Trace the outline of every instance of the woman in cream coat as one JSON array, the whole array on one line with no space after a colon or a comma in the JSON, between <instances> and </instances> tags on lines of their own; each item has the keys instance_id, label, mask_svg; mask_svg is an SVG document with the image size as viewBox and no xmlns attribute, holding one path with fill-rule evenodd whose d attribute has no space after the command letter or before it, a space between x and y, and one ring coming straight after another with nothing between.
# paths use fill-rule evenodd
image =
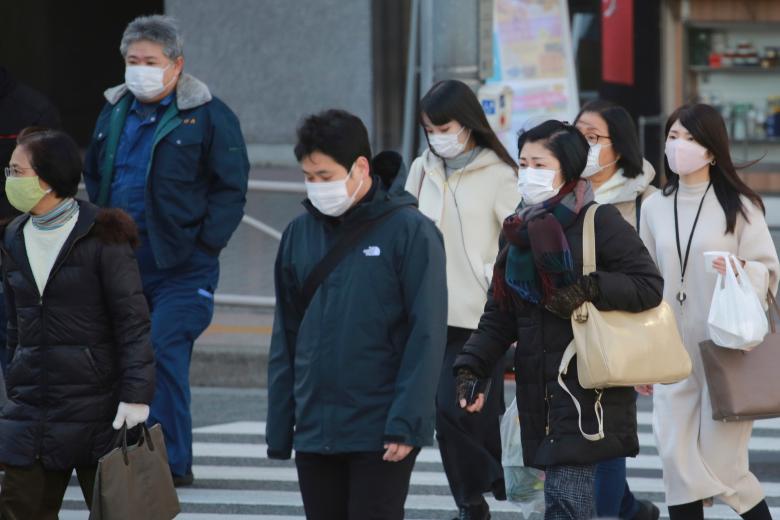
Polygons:
<instances>
[{"instance_id":1,"label":"woman in cream coat","mask_svg":"<svg viewBox=\"0 0 780 520\"><path fill-rule=\"evenodd\" d=\"M477 326L486 302L503 221L518 206L517 167L490 127L479 102L470 88L460 81L450 80L435 84L421 101L421 122L430 147L412 163L405 188L418 198L420 211L434 221L443 235L447 259L448 307L448 342L437 395L437 438L449 484L462 518L482 520L490 517L483 493L492 492L499 499L505 498L498 417L503 413L503 366L497 367L491 380L493 391L488 393L487 413L471 415L457 407L453 368L454 359Z\"/></svg>"},{"instance_id":2,"label":"woman in cream coat","mask_svg":"<svg viewBox=\"0 0 780 520\"><path fill-rule=\"evenodd\" d=\"M710 399L698 343L708 339L707 321L716 275L706 271L702 253L706 251L728 251L742 263L751 283L760 296L777 290L780 265L764 216L762 199L740 180L730 157L728 136L723 120L716 110L705 104L682 106L669 118L666 128L666 167L669 181L663 192L652 195L642 207L640 234L665 279L664 297L674 309L681 335L693 362L693 373L685 380L676 384L637 388L642 393L654 393L653 426L659 453L662 460L667 503L671 520L694 520L703 518L703 504L715 498L727 504L746 520L765 520L771 518L761 486L748 466L748 443L751 436L752 421L722 422L713 420ZM719 257L713 264L714 270L725 272L725 260Z\"/></svg>"}]
</instances>

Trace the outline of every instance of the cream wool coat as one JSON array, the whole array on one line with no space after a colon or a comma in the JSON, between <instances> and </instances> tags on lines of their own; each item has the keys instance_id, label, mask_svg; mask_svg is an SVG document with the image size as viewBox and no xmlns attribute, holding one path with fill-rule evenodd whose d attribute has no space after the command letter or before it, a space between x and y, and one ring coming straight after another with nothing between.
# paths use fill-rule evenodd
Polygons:
<instances>
[{"instance_id":1,"label":"cream wool coat","mask_svg":"<svg viewBox=\"0 0 780 520\"><path fill-rule=\"evenodd\" d=\"M752 422L721 422L713 420L710 401L698 343L708 339L707 321L716 275L705 271L703 252L715 250L728 251L747 262L745 270L758 294L765 295L769 289L776 292L780 267L775 248L762 212L743 197L749 221L738 215L735 233L725 235L726 223L725 215L711 187L706 196L699 221L692 242L685 279L686 302L681 306L676 299L680 286L680 263L676 248L673 195L665 196L658 192L649 197L642 205L640 234L665 279L664 298L674 310L681 335L693 363L693 372L686 380L672 385L655 385L653 400L653 429L662 463L667 505L678 505L715 496L739 513L747 512L765 498L761 486L748 467L748 443L752 430ZM678 204L681 248L684 253L698 206L707 184L691 186L680 185Z\"/></svg>"},{"instance_id":2,"label":"cream wool coat","mask_svg":"<svg viewBox=\"0 0 780 520\"><path fill-rule=\"evenodd\" d=\"M448 291L448 326L476 329L487 299L487 292L492 278L493 264L498 252L498 241L504 219L514 212L520 200L516 170L505 163L491 149L484 149L462 170L458 170L447 179L442 160L428 149L412 163L406 183L406 190L418 198L420 211L434 221L444 238Z\"/></svg>"}]
</instances>

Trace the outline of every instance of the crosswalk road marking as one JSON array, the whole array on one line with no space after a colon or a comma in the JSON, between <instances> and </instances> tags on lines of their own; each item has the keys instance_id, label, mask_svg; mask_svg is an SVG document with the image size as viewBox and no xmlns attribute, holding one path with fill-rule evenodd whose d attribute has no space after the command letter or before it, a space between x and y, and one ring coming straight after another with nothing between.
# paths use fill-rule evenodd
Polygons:
<instances>
[{"instance_id":1,"label":"crosswalk road marking","mask_svg":"<svg viewBox=\"0 0 780 520\"><path fill-rule=\"evenodd\" d=\"M182 520L301 520L305 519L293 462L269 461L266 456L265 423L258 421L242 421L196 428L194 432L195 486L178 490L183 512L177 519ZM441 459L437 448L424 448L418 457L406 506L408 520L451 519L455 509L441 464ZM661 467L650 428L652 418L650 412L639 411L641 455L633 459L628 459L629 485L639 497L653 500L665 512ZM762 456L780 453L780 419L756 422L750 445L752 454ZM66 493L63 510L60 516L61 520L87 520L88 515L77 483L73 480ZM507 502L499 502L489 498L494 520L523 518L517 507ZM727 506L717 504L704 512L708 519L739 519ZM771 505L780 505L780 482L761 482ZM780 518L780 507L771 507L773 515Z\"/></svg>"}]
</instances>

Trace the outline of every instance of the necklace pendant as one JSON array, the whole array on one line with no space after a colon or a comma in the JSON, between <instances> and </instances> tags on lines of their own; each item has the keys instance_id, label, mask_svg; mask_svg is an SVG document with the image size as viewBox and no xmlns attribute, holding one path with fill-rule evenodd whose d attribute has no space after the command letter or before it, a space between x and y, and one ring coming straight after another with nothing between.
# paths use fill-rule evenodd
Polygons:
<instances>
[{"instance_id":1,"label":"necklace pendant","mask_svg":"<svg viewBox=\"0 0 780 520\"><path fill-rule=\"evenodd\" d=\"M684 305L683 304L687 297L686 293L681 289L677 295L677 299L680 305Z\"/></svg>"}]
</instances>

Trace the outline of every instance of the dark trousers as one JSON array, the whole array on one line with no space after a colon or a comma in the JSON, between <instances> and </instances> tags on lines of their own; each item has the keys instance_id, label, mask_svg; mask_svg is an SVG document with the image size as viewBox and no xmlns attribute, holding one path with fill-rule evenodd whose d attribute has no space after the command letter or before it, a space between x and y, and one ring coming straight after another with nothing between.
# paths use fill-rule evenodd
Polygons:
<instances>
[{"instance_id":1,"label":"dark trousers","mask_svg":"<svg viewBox=\"0 0 780 520\"><path fill-rule=\"evenodd\" d=\"M491 389L481 413L471 414L461 409L456 401L455 382L453 367L456 357L473 332L468 329L448 327L447 345L437 393L436 436L444 467L453 497L459 507L481 503L484 492L492 492L496 498L501 500L506 499L501 459L500 418L505 408L503 390L504 364L500 361L493 371Z\"/></svg>"},{"instance_id":2,"label":"dark trousers","mask_svg":"<svg viewBox=\"0 0 780 520\"><path fill-rule=\"evenodd\" d=\"M401 462L387 462L382 460L383 452L365 452L330 455L296 452L295 459L304 506L307 520L402 520L404 516L404 506L408 492L410 477L419 449L415 449Z\"/></svg>"},{"instance_id":3,"label":"dark trousers","mask_svg":"<svg viewBox=\"0 0 780 520\"><path fill-rule=\"evenodd\" d=\"M599 517L612 518L618 518L626 520L632 519L639 512L639 506L626 480L626 458L616 458L599 463L596 467L595 482L595 496L596 512Z\"/></svg>"},{"instance_id":4,"label":"dark trousers","mask_svg":"<svg viewBox=\"0 0 780 520\"><path fill-rule=\"evenodd\" d=\"M73 469L62 471L46 470L38 460L33 466L25 467L6 466L0 494L0 519L5 520L57 520L62 503ZM91 507L96 467L76 468L77 477L87 506Z\"/></svg>"},{"instance_id":5,"label":"dark trousers","mask_svg":"<svg viewBox=\"0 0 780 520\"><path fill-rule=\"evenodd\" d=\"M141 246L138 255L144 290L151 313L151 335L156 364L156 386L148 423L152 425L158 423L162 425L171 473L182 476L192 472L192 440L191 397L189 379L191 357L194 342L211 322L214 308L213 294L218 282L219 272L219 260L197 249L188 262L174 269L160 270L155 268L148 246Z\"/></svg>"}]
</instances>

